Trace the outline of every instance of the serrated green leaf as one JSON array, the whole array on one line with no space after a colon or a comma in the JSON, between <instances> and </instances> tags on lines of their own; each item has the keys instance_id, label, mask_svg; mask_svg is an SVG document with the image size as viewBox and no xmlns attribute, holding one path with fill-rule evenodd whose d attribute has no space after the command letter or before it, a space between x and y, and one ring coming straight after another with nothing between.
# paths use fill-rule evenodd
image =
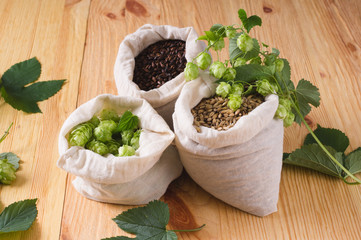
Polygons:
<instances>
[{"instance_id":1,"label":"serrated green leaf","mask_svg":"<svg viewBox=\"0 0 361 240\"><path fill-rule=\"evenodd\" d=\"M13 203L4 209L0 216L0 233L8 233L12 232L23 231L29 229L36 217L38 212L36 207L36 203L37 199L29 199L31 200L26 200Z\"/></svg>"},{"instance_id":2,"label":"serrated green leaf","mask_svg":"<svg viewBox=\"0 0 361 240\"><path fill-rule=\"evenodd\" d=\"M9 104L14 108L28 113L36 113L41 112L37 104L37 102L45 100L52 96L60 90L65 80L46 81L42 82L34 83L39 77L41 72L41 67L40 63L36 58L32 58L23 62L15 64L8 70L4 74L1 79L2 85L0 90L1 94L5 101ZM34 84L27 85L31 83Z\"/></svg>"},{"instance_id":3,"label":"serrated green leaf","mask_svg":"<svg viewBox=\"0 0 361 240\"><path fill-rule=\"evenodd\" d=\"M298 84L295 91L299 109L303 117L304 117L311 111L311 107L310 104L316 107L318 107L320 103L320 95L317 87L307 80L301 79ZM299 123L300 124L301 122L301 118L297 115L299 114L295 114L295 122Z\"/></svg>"},{"instance_id":4,"label":"serrated green leaf","mask_svg":"<svg viewBox=\"0 0 361 240\"><path fill-rule=\"evenodd\" d=\"M225 37L226 35L224 26L221 24L214 24L210 29L210 31L214 33L215 34L217 35L215 36Z\"/></svg>"},{"instance_id":5,"label":"serrated green leaf","mask_svg":"<svg viewBox=\"0 0 361 240\"><path fill-rule=\"evenodd\" d=\"M247 15L245 10L244 9L240 9L239 8L238 13L239 18L243 24L244 26L244 24L247 20Z\"/></svg>"},{"instance_id":6,"label":"serrated green leaf","mask_svg":"<svg viewBox=\"0 0 361 240\"><path fill-rule=\"evenodd\" d=\"M20 158L18 156L11 152L5 152L0 154L0 159L7 159L9 164L10 162L14 167L17 170L19 168L19 164Z\"/></svg>"},{"instance_id":7,"label":"serrated green leaf","mask_svg":"<svg viewBox=\"0 0 361 240\"><path fill-rule=\"evenodd\" d=\"M156 200L151 202L147 205L143 207L134 208L124 212L113 219L120 228L125 231L129 233L136 234L138 239L162 239L169 234L167 234L166 226L169 221L169 209L167 204L160 201Z\"/></svg>"},{"instance_id":8,"label":"serrated green leaf","mask_svg":"<svg viewBox=\"0 0 361 240\"><path fill-rule=\"evenodd\" d=\"M119 121L119 123L116 129L115 128L115 132L118 132L128 130L133 130L137 128L139 123L139 119L136 115L132 114L132 112L128 110L122 115Z\"/></svg>"},{"instance_id":9,"label":"serrated green leaf","mask_svg":"<svg viewBox=\"0 0 361 240\"><path fill-rule=\"evenodd\" d=\"M20 96L20 100L18 97L19 96L14 96L10 94L9 95L3 86L0 90L1 94L1 95L7 103L11 105L14 109L16 109L20 111L23 111L27 113L41 113L41 111L37 103L24 101Z\"/></svg>"},{"instance_id":10,"label":"serrated green leaf","mask_svg":"<svg viewBox=\"0 0 361 240\"><path fill-rule=\"evenodd\" d=\"M314 133L317 137L324 145L329 146L335 149L336 151L340 152L344 152L347 148L349 145L349 140L347 136L341 131L337 129L329 128L324 128L319 125L318 125L316 131L315 129ZM313 138L311 134L308 134L305 139L304 144L305 145L316 143L315 139Z\"/></svg>"},{"instance_id":11,"label":"serrated green leaf","mask_svg":"<svg viewBox=\"0 0 361 240\"><path fill-rule=\"evenodd\" d=\"M216 34L214 32L210 31L205 31L205 33L208 39L212 41L216 41L218 38Z\"/></svg>"},{"instance_id":12,"label":"serrated green leaf","mask_svg":"<svg viewBox=\"0 0 361 240\"><path fill-rule=\"evenodd\" d=\"M284 66L281 72L281 73L276 72L275 75L275 77L283 92L287 92L287 88L290 91L295 89L293 82L291 80L291 71L289 63L286 59L280 58L284 63Z\"/></svg>"},{"instance_id":13,"label":"serrated green leaf","mask_svg":"<svg viewBox=\"0 0 361 240\"><path fill-rule=\"evenodd\" d=\"M342 177L342 169L338 166L332 161L330 159L318 144L312 144L308 145L305 145L291 153L287 158L283 160L284 163L298 166L308 168L314 170L336 177ZM326 149L343 165L343 153L337 151L331 147L327 146L326 145Z\"/></svg>"},{"instance_id":14,"label":"serrated green leaf","mask_svg":"<svg viewBox=\"0 0 361 240\"><path fill-rule=\"evenodd\" d=\"M41 71L41 64L35 57L28 60L23 61L13 65L3 74L2 79L5 89L9 89L16 88L19 86L24 86L35 81L40 77Z\"/></svg>"},{"instance_id":15,"label":"serrated green leaf","mask_svg":"<svg viewBox=\"0 0 361 240\"><path fill-rule=\"evenodd\" d=\"M262 21L260 17L256 15L253 15L251 16L247 19L246 24L244 24L245 29L246 27L247 32L250 32L251 29L256 26L260 26L262 25Z\"/></svg>"},{"instance_id":16,"label":"serrated green leaf","mask_svg":"<svg viewBox=\"0 0 361 240\"><path fill-rule=\"evenodd\" d=\"M248 18L246 13L244 9L239 9L238 14L239 17L243 25L247 31L248 32L255 26L260 26L262 25L262 21L260 17L256 15L253 15Z\"/></svg>"},{"instance_id":17,"label":"serrated green leaf","mask_svg":"<svg viewBox=\"0 0 361 240\"><path fill-rule=\"evenodd\" d=\"M259 44L257 40L253 38L253 49L245 54L245 53L240 50L237 45L237 38L242 34L238 33L235 37L229 40L229 48L230 60L233 61L240 57L244 58L245 60L249 60L258 56L259 54L260 48Z\"/></svg>"},{"instance_id":18,"label":"serrated green leaf","mask_svg":"<svg viewBox=\"0 0 361 240\"><path fill-rule=\"evenodd\" d=\"M358 148L349 154L347 156L345 159L345 166L348 171L352 174L355 174L361 172L361 147Z\"/></svg>"},{"instance_id":19,"label":"serrated green leaf","mask_svg":"<svg viewBox=\"0 0 361 240\"><path fill-rule=\"evenodd\" d=\"M236 67L236 76L234 80L236 82L250 82L257 79L262 79L264 78L269 79L273 76L271 71L265 66L264 66L257 64L248 64L238 67Z\"/></svg>"}]
</instances>

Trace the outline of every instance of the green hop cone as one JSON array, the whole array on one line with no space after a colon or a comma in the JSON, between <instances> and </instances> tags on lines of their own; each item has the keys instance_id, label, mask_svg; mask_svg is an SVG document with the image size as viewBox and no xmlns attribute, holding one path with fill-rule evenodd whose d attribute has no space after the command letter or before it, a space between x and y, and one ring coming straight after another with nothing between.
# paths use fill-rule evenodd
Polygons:
<instances>
[{"instance_id":1,"label":"green hop cone","mask_svg":"<svg viewBox=\"0 0 361 240\"><path fill-rule=\"evenodd\" d=\"M104 120L100 122L98 126L98 128L106 129L107 130L113 133L117 126L117 124L112 120Z\"/></svg>"},{"instance_id":2,"label":"green hop cone","mask_svg":"<svg viewBox=\"0 0 361 240\"><path fill-rule=\"evenodd\" d=\"M238 58L234 61L233 65L234 69L235 67L239 67L245 65L247 61L247 60L240 57Z\"/></svg>"},{"instance_id":3,"label":"green hop cone","mask_svg":"<svg viewBox=\"0 0 361 240\"><path fill-rule=\"evenodd\" d=\"M291 101L289 99L285 98L280 98L279 101L279 105L283 105L287 110L287 111L291 111Z\"/></svg>"},{"instance_id":4,"label":"green hop cone","mask_svg":"<svg viewBox=\"0 0 361 240\"><path fill-rule=\"evenodd\" d=\"M230 93L232 94L239 95L241 96L244 90L244 86L240 83L234 83L232 86L231 91Z\"/></svg>"},{"instance_id":5,"label":"green hop cone","mask_svg":"<svg viewBox=\"0 0 361 240\"><path fill-rule=\"evenodd\" d=\"M69 136L69 142L70 146L79 146L84 147L88 141L89 141L92 136L94 127L94 125L88 122L87 123L83 123L76 126L71 132Z\"/></svg>"},{"instance_id":6,"label":"green hop cone","mask_svg":"<svg viewBox=\"0 0 361 240\"><path fill-rule=\"evenodd\" d=\"M286 108L286 107L280 104L279 104L275 114L276 117L280 119L285 119L287 116L289 111Z\"/></svg>"},{"instance_id":7,"label":"green hop cone","mask_svg":"<svg viewBox=\"0 0 361 240\"><path fill-rule=\"evenodd\" d=\"M211 39L210 43L212 46L211 48L215 50L216 51L223 49L225 47L225 43L223 38L221 38L217 41L212 41Z\"/></svg>"},{"instance_id":8,"label":"green hop cone","mask_svg":"<svg viewBox=\"0 0 361 240\"><path fill-rule=\"evenodd\" d=\"M235 111L241 107L242 101L242 97L239 95L235 94L231 94L229 97L229 102L228 100L227 106L234 111Z\"/></svg>"},{"instance_id":9,"label":"green hop cone","mask_svg":"<svg viewBox=\"0 0 361 240\"><path fill-rule=\"evenodd\" d=\"M225 82L221 82L217 87L216 90L216 94L222 97L222 98L226 98L231 91L232 88L231 85Z\"/></svg>"},{"instance_id":10,"label":"green hop cone","mask_svg":"<svg viewBox=\"0 0 361 240\"><path fill-rule=\"evenodd\" d=\"M131 145L135 150L139 148L139 141L141 133L141 130L137 130L133 135L133 136L130 142Z\"/></svg>"},{"instance_id":11,"label":"green hop cone","mask_svg":"<svg viewBox=\"0 0 361 240\"><path fill-rule=\"evenodd\" d=\"M280 72L282 71L284 67L284 63L283 60L279 59L278 58L275 62L275 68L276 72Z\"/></svg>"},{"instance_id":12,"label":"green hop cone","mask_svg":"<svg viewBox=\"0 0 361 240\"><path fill-rule=\"evenodd\" d=\"M93 116L89 121L89 123L93 124L95 128L96 127L99 125L100 121L98 117L97 116Z\"/></svg>"},{"instance_id":13,"label":"green hop cone","mask_svg":"<svg viewBox=\"0 0 361 240\"><path fill-rule=\"evenodd\" d=\"M104 142L107 142L111 140L112 138L112 132L107 129L103 127L102 127L99 126L94 129L94 135L96 139L96 140Z\"/></svg>"},{"instance_id":14,"label":"green hop cone","mask_svg":"<svg viewBox=\"0 0 361 240\"><path fill-rule=\"evenodd\" d=\"M108 152L109 154L109 150L107 146L107 145L100 141L93 139L93 140L88 143L87 142L86 148L102 156L107 154Z\"/></svg>"},{"instance_id":15,"label":"green hop cone","mask_svg":"<svg viewBox=\"0 0 361 240\"><path fill-rule=\"evenodd\" d=\"M198 67L197 65L191 62L188 62L186 65L186 67L184 71L186 81L190 81L193 80L197 78L199 74Z\"/></svg>"},{"instance_id":16,"label":"green hop cone","mask_svg":"<svg viewBox=\"0 0 361 240\"><path fill-rule=\"evenodd\" d=\"M235 79L236 75L236 70L233 68L227 68L225 72L222 77L225 80L230 81Z\"/></svg>"},{"instance_id":17,"label":"green hop cone","mask_svg":"<svg viewBox=\"0 0 361 240\"><path fill-rule=\"evenodd\" d=\"M118 148L120 149L118 149L119 155L120 157L125 156L131 156L135 155L135 149L133 147L126 145L124 145Z\"/></svg>"},{"instance_id":18,"label":"green hop cone","mask_svg":"<svg viewBox=\"0 0 361 240\"><path fill-rule=\"evenodd\" d=\"M120 118L117 112L113 109L104 109L98 114L97 115L100 121L107 120L113 120L115 122L119 122Z\"/></svg>"},{"instance_id":19,"label":"green hop cone","mask_svg":"<svg viewBox=\"0 0 361 240\"><path fill-rule=\"evenodd\" d=\"M288 127L291 126L294 121L295 115L290 111L289 110L288 114L284 120L283 118L283 121L284 127Z\"/></svg>"},{"instance_id":20,"label":"green hop cone","mask_svg":"<svg viewBox=\"0 0 361 240\"><path fill-rule=\"evenodd\" d=\"M16 175L15 174L16 170L14 166L10 163L9 163L7 159L1 159L0 162L0 182L4 184L10 184L16 179Z\"/></svg>"},{"instance_id":21,"label":"green hop cone","mask_svg":"<svg viewBox=\"0 0 361 240\"><path fill-rule=\"evenodd\" d=\"M210 65L212 61L211 55L206 52L203 52L196 58L198 67L203 70L207 69Z\"/></svg>"},{"instance_id":22,"label":"green hop cone","mask_svg":"<svg viewBox=\"0 0 361 240\"><path fill-rule=\"evenodd\" d=\"M278 88L277 87L276 85L270 83L267 79L262 79L264 80L260 80L256 81L256 91L262 95L265 96L276 93Z\"/></svg>"},{"instance_id":23,"label":"green hop cone","mask_svg":"<svg viewBox=\"0 0 361 240\"><path fill-rule=\"evenodd\" d=\"M245 34L241 34L237 39L237 47L243 52L248 52L252 50L253 48L253 40L250 36Z\"/></svg>"},{"instance_id":24,"label":"green hop cone","mask_svg":"<svg viewBox=\"0 0 361 240\"><path fill-rule=\"evenodd\" d=\"M218 79L222 78L222 77L226 70L227 69L223 63L219 61L216 61L212 63L209 69L211 75Z\"/></svg>"},{"instance_id":25,"label":"green hop cone","mask_svg":"<svg viewBox=\"0 0 361 240\"><path fill-rule=\"evenodd\" d=\"M110 141L106 143L107 148L108 146L109 152L110 153L114 155L118 154L118 150L121 145L119 142L113 139L111 140Z\"/></svg>"},{"instance_id":26,"label":"green hop cone","mask_svg":"<svg viewBox=\"0 0 361 240\"><path fill-rule=\"evenodd\" d=\"M131 145L131 140L133 136L134 133L133 130L126 130L121 132L122 142L125 145Z\"/></svg>"},{"instance_id":27,"label":"green hop cone","mask_svg":"<svg viewBox=\"0 0 361 240\"><path fill-rule=\"evenodd\" d=\"M236 31L236 30L231 28L227 28L226 33L227 38L231 39L235 37L237 32Z\"/></svg>"}]
</instances>

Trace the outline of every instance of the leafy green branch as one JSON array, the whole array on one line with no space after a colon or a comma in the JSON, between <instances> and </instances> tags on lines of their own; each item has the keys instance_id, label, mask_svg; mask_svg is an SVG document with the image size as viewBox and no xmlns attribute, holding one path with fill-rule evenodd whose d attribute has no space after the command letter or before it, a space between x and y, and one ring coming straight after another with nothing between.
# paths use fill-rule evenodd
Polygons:
<instances>
[{"instance_id":1,"label":"leafy green branch","mask_svg":"<svg viewBox=\"0 0 361 240\"><path fill-rule=\"evenodd\" d=\"M275 48L271 48L265 43L259 44L258 40L248 34L253 27L262 25L262 19L255 15L248 17L244 9L239 9L238 16L242 24L238 27L215 24L198 39L207 41L208 46L192 62L188 62L185 69L185 77L187 82L197 78L200 70L209 70L209 74L216 78L219 85L216 90L216 94L224 98L229 98L228 107L236 111L241 105L243 96L256 93L266 96L272 94L279 95L279 104L274 117L282 119L285 127L291 126L294 121L299 124L303 123L309 132L309 138L314 138L314 144L305 146L290 154L285 154L284 162L290 164L311 168L321 172L329 174L330 172L317 166L333 166L332 176L340 177L346 184L360 184L361 180L353 174L361 172L361 158L360 151L356 150L346 157L343 151L337 151L322 142L333 136L333 130L324 130L323 132L327 137L321 139L312 130L305 120L305 116L310 113L311 109L320 105L320 94L318 88L309 81L301 79L295 87L291 79L291 70L288 60L280 57L280 51ZM218 59L212 63L212 59L208 51L213 49L218 54L225 47L224 38L229 38L229 53L230 59L223 62ZM345 179L351 177L356 182L350 182Z\"/></svg>"}]
</instances>

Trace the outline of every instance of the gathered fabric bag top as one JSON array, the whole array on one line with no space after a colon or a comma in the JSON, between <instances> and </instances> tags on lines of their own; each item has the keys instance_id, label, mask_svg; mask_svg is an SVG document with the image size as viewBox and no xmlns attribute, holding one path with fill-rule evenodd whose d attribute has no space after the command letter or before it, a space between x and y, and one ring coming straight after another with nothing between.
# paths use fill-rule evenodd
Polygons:
<instances>
[{"instance_id":1,"label":"gathered fabric bag top","mask_svg":"<svg viewBox=\"0 0 361 240\"><path fill-rule=\"evenodd\" d=\"M141 27L135 32L126 36L120 45L114 68L114 73L117 90L119 95L127 95L139 97L147 100L158 112L166 121L170 126L172 122L171 116L174 110L175 101L185 83L184 73L183 72L171 80L167 82L160 87L147 91L141 90L136 83L133 82L133 78L135 65L135 57L142 51L150 45L159 41L166 40L181 40L185 41L185 57L187 61L190 61L205 49L205 44L201 41L197 41L198 35L193 27L180 28L167 25L158 25L146 24Z\"/></svg>"},{"instance_id":2,"label":"gathered fabric bag top","mask_svg":"<svg viewBox=\"0 0 361 240\"><path fill-rule=\"evenodd\" d=\"M264 216L276 211L279 191L279 186L282 164L283 140L283 120L273 119L278 105L278 97L274 95L267 96L264 102L247 115L241 117L233 127L226 131L219 131L201 126L201 133L197 132L193 125L193 116L190 110L199 103L202 98L207 98L214 95L216 86L208 74L202 74L199 78L188 83L184 87L176 103L173 118L176 137L176 144L184 167L191 177L204 189L216 197L229 204L242 210L258 216Z\"/></svg>"},{"instance_id":3,"label":"gathered fabric bag top","mask_svg":"<svg viewBox=\"0 0 361 240\"><path fill-rule=\"evenodd\" d=\"M131 97L116 96L108 94L103 94L85 103L78 108L67 118L62 127L59 136L59 151L60 157L57 162L57 166L78 177L73 183L76 189L85 196L95 200L117 203L130 204L143 204L155 199L159 199L165 192L170 182L179 176L182 170L182 166L179 160L174 153L175 149L171 144L174 138L174 134L163 119L151 106L148 102L143 99ZM140 126L142 130L139 141L139 146L134 156L124 157L117 157L111 154L102 156L84 148L76 146L69 147L67 138L70 131L79 124L88 121L97 113L106 108L110 108L116 110L120 115L129 109L140 118ZM148 187L147 191L143 190Z\"/></svg>"}]
</instances>

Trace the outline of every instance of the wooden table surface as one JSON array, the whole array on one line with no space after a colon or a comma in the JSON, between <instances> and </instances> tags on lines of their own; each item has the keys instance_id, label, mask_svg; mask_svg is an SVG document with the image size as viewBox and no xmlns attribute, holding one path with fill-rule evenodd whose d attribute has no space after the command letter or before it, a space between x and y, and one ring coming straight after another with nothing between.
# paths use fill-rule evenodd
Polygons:
<instances>
[{"instance_id":1,"label":"wooden table surface","mask_svg":"<svg viewBox=\"0 0 361 240\"><path fill-rule=\"evenodd\" d=\"M210 1L172 0L166 1L125 0L0 0L0 72L2 73L13 64L36 56L42 63L41 80L58 79L68 79L59 94L39 104L43 114L27 114L15 110L0 100L0 126L2 132L14 121L10 135L0 146L0 152L12 151L22 158L21 165L15 182L9 186L1 185L0 209L15 201L30 198L38 198L38 218L28 231L0 236L0 239L43 239L84 240L97 239L125 234L111 219L130 207L96 202L87 199L76 192L71 183L74 177L55 166L58 156L58 133L65 119L81 104L103 93L117 94L112 71L119 45L126 35L133 32L145 23L166 24L182 27L193 26L199 34L215 23L230 24L239 23L237 9L243 8L250 14L258 14L263 20L263 26L254 28L253 36L281 50L281 56L289 59L292 70L292 78L295 83L302 78L308 79L320 88L321 106L310 113L309 120L314 128L318 123L325 127L338 128L347 134L351 143L347 152L361 146L361 29L361 0L285 0L269 1L234 0ZM361 239L361 186L348 186L340 180L307 169L283 166L277 212L263 218L253 216L227 205L213 197L196 185L185 173L171 184L167 192L161 199L169 204L171 215L169 229L191 228L206 223L205 229L195 233L178 233L180 239ZM306 133L306 129L295 124L285 130L284 150L289 152L299 147Z\"/></svg>"}]
</instances>

